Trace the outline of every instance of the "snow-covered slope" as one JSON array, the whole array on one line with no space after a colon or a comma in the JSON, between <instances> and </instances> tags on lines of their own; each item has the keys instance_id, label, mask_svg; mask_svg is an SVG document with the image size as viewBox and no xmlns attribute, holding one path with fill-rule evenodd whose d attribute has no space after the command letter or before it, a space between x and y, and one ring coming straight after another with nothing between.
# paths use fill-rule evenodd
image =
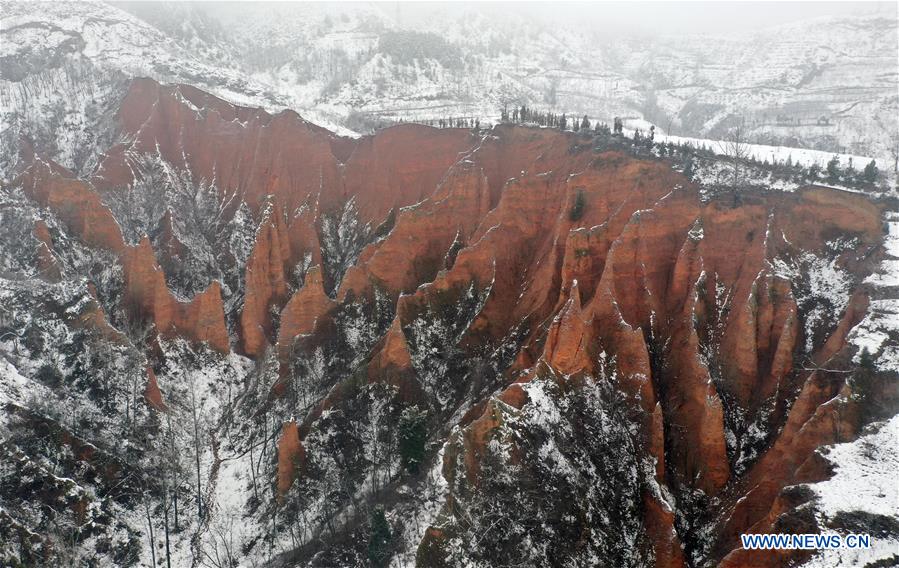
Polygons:
<instances>
[{"instance_id":1,"label":"snow-covered slope","mask_svg":"<svg viewBox=\"0 0 899 568\"><path fill-rule=\"evenodd\" d=\"M173 21L181 22L179 28L165 31L126 11L101 1L44 3L4 2L0 8L0 177L11 176L22 137L32 140L38 149L78 173L89 173L96 165L96 156L114 141L109 137L111 120L130 78L149 76L164 82L191 84L235 103L275 110L299 108L294 97L267 84L259 82L241 71L231 53L230 44L214 34L199 34L190 23L202 16L191 9L167 5L154 8L159 14L174 13L173 18L154 20L159 25ZM320 113L306 109L305 116L312 121L340 130L338 126Z\"/></svg>"},{"instance_id":2,"label":"snow-covered slope","mask_svg":"<svg viewBox=\"0 0 899 568\"><path fill-rule=\"evenodd\" d=\"M810 486L815 495L814 514L822 525L827 526L840 523L842 529L854 529L851 523L854 515L861 522L873 518L880 519L880 523L867 525L884 527L880 534L872 534L871 548L853 550L839 549L820 552L805 567L820 568L835 566L891 566L899 560L899 536L893 532L899 521L899 487L896 481L896 473L899 469L899 415L885 422L873 426L870 432L854 441L824 448L823 453L837 470L831 479Z\"/></svg>"},{"instance_id":3,"label":"snow-covered slope","mask_svg":"<svg viewBox=\"0 0 899 568\"><path fill-rule=\"evenodd\" d=\"M875 290L867 316L852 332L850 338L860 351L865 348L873 355L878 355L878 366L883 370L899 370L899 210L885 212L885 222L888 232L884 243L885 257L882 261L878 272L868 278L867 282Z\"/></svg>"}]
</instances>

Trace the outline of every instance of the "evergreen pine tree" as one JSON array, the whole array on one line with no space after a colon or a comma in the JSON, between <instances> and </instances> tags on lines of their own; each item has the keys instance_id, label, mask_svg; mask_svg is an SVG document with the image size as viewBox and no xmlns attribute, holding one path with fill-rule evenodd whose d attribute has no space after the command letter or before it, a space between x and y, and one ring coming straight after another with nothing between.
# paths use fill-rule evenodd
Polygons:
<instances>
[{"instance_id":1,"label":"evergreen pine tree","mask_svg":"<svg viewBox=\"0 0 899 568\"><path fill-rule=\"evenodd\" d=\"M692 157L688 156L685 162L683 172L685 177L692 180L694 173L694 169L695 169Z\"/></svg>"},{"instance_id":2,"label":"evergreen pine tree","mask_svg":"<svg viewBox=\"0 0 899 568\"><path fill-rule=\"evenodd\" d=\"M863 173L863 178L866 182L871 183L876 182L879 172L875 160L872 159L865 167Z\"/></svg>"},{"instance_id":3,"label":"evergreen pine tree","mask_svg":"<svg viewBox=\"0 0 899 568\"><path fill-rule=\"evenodd\" d=\"M875 369L874 359L866 345L862 349L859 360L859 365L862 369L873 370Z\"/></svg>"},{"instance_id":4,"label":"evergreen pine tree","mask_svg":"<svg viewBox=\"0 0 899 568\"><path fill-rule=\"evenodd\" d=\"M828 177L831 181L836 181L840 178L839 163L839 157L835 154L828 162L826 168L827 173Z\"/></svg>"},{"instance_id":5,"label":"evergreen pine tree","mask_svg":"<svg viewBox=\"0 0 899 568\"><path fill-rule=\"evenodd\" d=\"M404 410L400 416L398 441L401 464L409 473L414 474L418 473L420 466L424 460L427 440L426 415L424 411L420 411L415 405Z\"/></svg>"},{"instance_id":6,"label":"evergreen pine tree","mask_svg":"<svg viewBox=\"0 0 899 568\"><path fill-rule=\"evenodd\" d=\"M874 358L867 347L863 347L859 357L859 364L853 374L852 383L854 394L858 398L862 417L865 422L878 419L882 414L884 406L880 398L882 386L878 384L879 378Z\"/></svg>"},{"instance_id":7,"label":"evergreen pine tree","mask_svg":"<svg viewBox=\"0 0 899 568\"><path fill-rule=\"evenodd\" d=\"M391 530L383 509L379 507L370 512L369 527L368 558L372 565L377 568L382 568L388 565L390 558Z\"/></svg>"},{"instance_id":8,"label":"evergreen pine tree","mask_svg":"<svg viewBox=\"0 0 899 568\"><path fill-rule=\"evenodd\" d=\"M569 212L569 219L572 221L576 221L580 220L583 214L586 203L586 198L583 189L578 189L575 195L574 201Z\"/></svg>"},{"instance_id":9,"label":"evergreen pine tree","mask_svg":"<svg viewBox=\"0 0 899 568\"><path fill-rule=\"evenodd\" d=\"M584 208L587 204L587 197L584 193L584 189L578 189L574 196L574 203L571 204L571 208L568 212L568 219L572 221L579 221L584 215Z\"/></svg>"},{"instance_id":10,"label":"evergreen pine tree","mask_svg":"<svg viewBox=\"0 0 899 568\"><path fill-rule=\"evenodd\" d=\"M817 180L820 174L820 166L816 163L812 163L808 169L808 177L813 180Z\"/></svg>"}]
</instances>

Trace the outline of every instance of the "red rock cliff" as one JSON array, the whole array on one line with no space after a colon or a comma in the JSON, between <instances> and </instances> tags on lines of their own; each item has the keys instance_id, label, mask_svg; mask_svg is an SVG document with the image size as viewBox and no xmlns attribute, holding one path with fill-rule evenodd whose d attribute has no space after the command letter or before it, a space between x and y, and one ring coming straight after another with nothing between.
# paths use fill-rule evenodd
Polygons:
<instances>
[{"instance_id":1,"label":"red rock cliff","mask_svg":"<svg viewBox=\"0 0 899 568\"><path fill-rule=\"evenodd\" d=\"M655 481L664 486L716 498L723 521L714 528L715 558L743 566L734 536L750 529L767 530L779 509L778 497L819 445L833 442L833 431L852 431L854 423L836 408L851 395L843 379L797 367L797 359L823 364L844 350L848 332L865 314L864 290L856 291L836 326L807 353L797 284L776 269L778 262L806 253L823 255L833 235L852 234L861 249L873 250L882 238L878 208L861 196L812 186L791 194L754 192L737 206L729 199L702 199L697 187L661 159L640 159L621 151L596 152L573 135L545 129L499 126L487 133L404 125L358 140L341 139L287 112L277 115L236 107L190 88L134 82L118 115L130 143L111 150L91 183L110 191L131 181L128 154L155 152L196 179L214 180L223 200L246 201L255 216L255 239L243 273L244 294L233 338L225 327L222 289L217 282L187 303L172 296L148 238L128 247L113 217L90 185L37 160L22 179L29 196L54 211L85 242L119 254L125 269L125 303L131 315L153 321L160 333L185 336L226 352L232 338L253 358L275 344L283 363L298 337L324 342L334 330L332 316L339 308L385 296L395 311L364 359L365 379L395 385L407 403L425 396L407 332L415 317L459 304L468 290L480 300L458 343L468 353L513 341L518 357L502 377L506 388L469 408L455 437L464 473L476 487L488 434L528 403L523 385L548 369L572 390L611 375L637 417L639 444L655 462ZM682 566L686 561L670 505L648 490L642 497L641 514L660 565ZM350 208L356 213L358 256L335 291L328 278L336 262L323 253L324 220ZM303 466L302 430L318 415L314 411L303 425L285 423L278 446L277 492L285 495ZM771 432L752 459L741 460L740 428L758 418ZM833 262L860 278L870 269L870 259L848 252ZM318 406L319 412L345 396L338 384ZM513 456L522 464L540 459L520 451ZM185 246L163 234L165 247Z\"/></svg>"}]
</instances>

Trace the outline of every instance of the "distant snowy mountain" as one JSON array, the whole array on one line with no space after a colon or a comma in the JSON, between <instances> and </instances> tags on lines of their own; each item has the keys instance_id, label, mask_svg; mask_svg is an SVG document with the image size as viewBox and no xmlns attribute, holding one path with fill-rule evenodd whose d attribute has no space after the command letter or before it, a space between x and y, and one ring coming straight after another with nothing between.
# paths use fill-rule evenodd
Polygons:
<instances>
[{"instance_id":1,"label":"distant snowy mountain","mask_svg":"<svg viewBox=\"0 0 899 568\"><path fill-rule=\"evenodd\" d=\"M18 115L44 113L43 124L63 114L78 123L75 109L32 108L40 84L52 91L66 84L59 74L75 64L106 75L149 76L161 81L189 83L233 102L275 110L291 107L313 122L344 133L361 132L400 120L434 120L447 117L477 117L484 123L497 120L500 107L523 105L610 121L615 116L651 121L660 132L681 136L720 139L739 120L746 121L753 142L878 157L882 164L896 164L899 103L896 54L897 28L895 19L877 16L820 18L725 38L705 35L608 38L603 29L561 27L509 11L495 13L488 9L432 7L433 14L407 22L399 8L374 4L294 4L230 5L213 13L199 4L122 3L113 5L99 2L35 4L9 2L0 7L0 68L4 152L12 142ZM113 96L106 76L96 85L106 98Z\"/></svg>"}]
</instances>

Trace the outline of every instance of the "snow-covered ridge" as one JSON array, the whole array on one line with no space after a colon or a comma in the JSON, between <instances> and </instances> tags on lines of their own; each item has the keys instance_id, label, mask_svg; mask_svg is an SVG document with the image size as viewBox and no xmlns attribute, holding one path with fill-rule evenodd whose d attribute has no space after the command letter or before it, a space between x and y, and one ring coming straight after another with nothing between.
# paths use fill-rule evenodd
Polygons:
<instances>
[{"instance_id":1,"label":"snow-covered ridge","mask_svg":"<svg viewBox=\"0 0 899 568\"><path fill-rule=\"evenodd\" d=\"M866 317L850 333L849 339L858 349L856 356L857 362L862 349L867 349L871 353L878 368L884 371L899 372L899 330L899 211L889 211L884 214L887 233L884 243L885 257L881 262L880 268L865 281L875 289Z\"/></svg>"},{"instance_id":2,"label":"snow-covered ridge","mask_svg":"<svg viewBox=\"0 0 899 568\"><path fill-rule=\"evenodd\" d=\"M168 34L126 11L103 2L92 0L87 2L60 2L37 5L29 2L5 2L0 8L0 53L4 63L0 72L0 92L4 101L2 119L4 126L22 109L9 105L18 82L24 77L43 74L64 65L67 60L54 50L62 50L69 57L86 59L101 70L121 72L130 77L150 76L162 82L191 84L236 104L263 108L274 113L289 108L301 108L289 94L254 79L242 71L227 52L206 44L197 49L183 46ZM309 121L340 131L340 126L306 109Z\"/></svg>"},{"instance_id":3,"label":"snow-covered ridge","mask_svg":"<svg viewBox=\"0 0 899 568\"><path fill-rule=\"evenodd\" d=\"M722 39L714 34L611 39L602 28L576 27L545 22L515 11L486 7L431 6L427 15L408 20L404 8L375 5L238 5L212 10L199 5L108 4L93 2L40 4L6 2L0 9L0 55L25 57L33 62L57 60L60 52L80 55L101 66L165 81L191 83L235 103L275 110L292 107L313 122L332 129L364 131L380 121L425 120L464 116L480 119L483 125L497 119L501 105L522 105L608 121L617 116L649 120L669 133L698 138L719 139L738 116L746 119L752 140L761 144L798 146L878 158L885 165L895 144L897 100L896 21L884 16L818 18ZM421 56L405 57L390 46L405 45Z\"/></svg>"},{"instance_id":4,"label":"snow-covered ridge","mask_svg":"<svg viewBox=\"0 0 899 568\"><path fill-rule=\"evenodd\" d=\"M860 170L874 158L855 154L839 153L784 146L774 146L763 144L746 143L746 158L760 162L766 162L770 164L785 163L807 167L815 164L823 169L834 156L838 157L841 167L845 167L851 162L856 170ZM698 147L704 147L717 154L727 155L727 142L722 140L667 135L657 136L658 141L662 143L668 142L676 144L688 144Z\"/></svg>"}]
</instances>

